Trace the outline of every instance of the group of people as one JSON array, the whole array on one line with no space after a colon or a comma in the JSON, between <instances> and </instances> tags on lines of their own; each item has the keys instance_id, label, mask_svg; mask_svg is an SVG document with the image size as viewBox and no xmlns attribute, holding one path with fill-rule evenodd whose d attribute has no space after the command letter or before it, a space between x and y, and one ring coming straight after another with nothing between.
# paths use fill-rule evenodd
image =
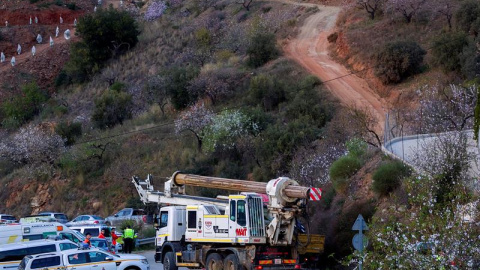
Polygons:
<instances>
[{"instance_id":1,"label":"group of people","mask_svg":"<svg viewBox=\"0 0 480 270\"><path fill-rule=\"evenodd\" d=\"M132 226L127 225L126 228L123 233L123 244L124 242L123 251L125 253L130 253L133 249L134 242L134 238L136 238L136 235L134 231L131 227ZM118 253L117 243L117 239L120 237L115 233L115 228L111 228L110 233L112 241L112 251L115 253L113 254ZM91 233L86 233L86 238L83 242L83 244L89 247L91 247ZM105 239L107 237L105 236L106 232L105 229L102 229L101 232L98 237L99 238Z\"/></svg>"}]
</instances>

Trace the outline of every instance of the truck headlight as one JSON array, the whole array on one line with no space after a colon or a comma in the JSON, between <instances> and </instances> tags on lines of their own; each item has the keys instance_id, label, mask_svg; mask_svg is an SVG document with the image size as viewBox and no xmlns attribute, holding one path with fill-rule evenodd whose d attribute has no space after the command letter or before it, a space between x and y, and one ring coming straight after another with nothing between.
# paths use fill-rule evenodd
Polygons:
<instances>
[{"instance_id":1,"label":"truck headlight","mask_svg":"<svg viewBox=\"0 0 480 270\"><path fill-rule=\"evenodd\" d=\"M143 259L140 261L144 264L148 265L149 264L147 259Z\"/></svg>"}]
</instances>

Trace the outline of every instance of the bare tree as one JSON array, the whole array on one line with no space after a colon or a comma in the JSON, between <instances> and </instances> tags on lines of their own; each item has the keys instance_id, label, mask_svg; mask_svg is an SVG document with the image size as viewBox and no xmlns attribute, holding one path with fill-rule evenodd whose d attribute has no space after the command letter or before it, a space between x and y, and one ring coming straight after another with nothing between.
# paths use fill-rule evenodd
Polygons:
<instances>
[{"instance_id":1,"label":"bare tree","mask_svg":"<svg viewBox=\"0 0 480 270\"><path fill-rule=\"evenodd\" d=\"M452 20L454 13L456 9L456 3L455 1L445 0L437 0L435 3L435 7L433 7L433 10L435 10L440 14L446 18L450 31L452 28Z\"/></svg>"},{"instance_id":2,"label":"bare tree","mask_svg":"<svg viewBox=\"0 0 480 270\"><path fill-rule=\"evenodd\" d=\"M426 2L428 0L388 0L387 5L387 9L390 10L401 13L405 19L407 23L411 22L413 17L423 6Z\"/></svg>"},{"instance_id":3,"label":"bare tree","mask_svg":"<svg viewBox=\"0 0 480 270\"><path fill-rule=\"evenodd\" d=\"M181 113L181 114L177 120L175 120L175 130L177 134L184 131L188 131L192 132L195 136L197 140L197 145L200 152L202 147L203 137L203 132L205 127L209 125L212 121L213 116L213 112L205 107L204 103L198 103L193 106Z\"/></svg>"},{"instance_id":4,"label":"bare tree","mask_svg":"<svg viewBox=\"0 0 480 270\"><path fill-rule=\"evenodd\" d=\"M192 82L188 89L192 94L200 96L207 96L211 100L212 104L215 104L218 98L222 96L225 96L233 92L240 82L242 74L238 72L232 68L221 68L217 69L209 70L203 72L196 78Z\"/></svg>"},{"instance_id":5,"label":"bare tree","mask_svg":"<svg viewBox=\"0 0 480 270\"><path fill-rule=\"evenodd\" d=\"M380 7L384 4L385 0L357 0L357 5L365 9L370 16L371 20L374 20L376 12L378 11Z\"/></svg>"},{"instance_id":6,"label":"bare tree","mask_svg":"<svg viewBox=\"0 0 480 270\"><path fill-rule=\"evenodd\" d=\"M158 104L161 110L163 116L164 114L165 116L165 108L169 101L169 97L167 91L165 78L159 76L156 76L149 78L145 87L145 91L147 92L146 96L152 101Z\"/></svg>"},{"instance_id":7,"label":"bare tree","mask_svg":"<svg viewBox=\"0 0 480 270\"><path fill-rule=\"evenodd\" d=\"M243 7L248 11L249 11L250 6L253 0L242 0L236 3L242 4Z\"/></svg>"},{"instance_id":8,"label":"bare tree","mask_svg":"<svg viewBox=\"0 0 480 270\"><path fill-rule=\"evenodd\" d=\"M348 118L347 120L349 125L355 132L354 136L362 138L366 143L375 147L382 147L381 137L376 129L378 124L377 120L372 111L367 108L362 108L350 107L346 109L348 110Z\"/></svg>"}]
</instances>

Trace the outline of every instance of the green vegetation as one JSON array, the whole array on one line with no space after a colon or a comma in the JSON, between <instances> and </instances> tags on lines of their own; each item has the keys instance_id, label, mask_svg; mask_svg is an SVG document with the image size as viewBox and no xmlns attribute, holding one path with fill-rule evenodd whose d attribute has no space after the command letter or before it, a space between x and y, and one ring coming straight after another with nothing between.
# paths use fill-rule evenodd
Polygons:
<instances>
[{"instance_id":1,"label":"green vegetation","mask_svg":"<svg viewBox=\"0 0 480 270\"><path fill-rule=\"evenodd\" d=\"M377 76L386 84L398 83L410 76L420 72L420 68L423 62L423 58L426 53L418 44L412 41L396 41L398 42L387 43L383 49L377 54L376 58L377 66L375 71Z\"/></svg>"},{"instance_id":2,"label":"green vegetation","mask_svg":"<svg viewBox=\"0 0 480 270\"><path fill-rule=\"evenodd\" d=\"M77 137L80 137L82 134L82 128L81 123L73 123L59 122L55 129L55 132L62 137L65 141L65 145L69 146L75 143Z\"/></svg>"},{"instance_id":3,"label":"green vegetation","mask_svg":"<svg viewBox=\"0 0 480 270\"><path fill-rule=\"evenodd\" d=\"M259 31L252 36L250 41L250 45L247 50L247 53L249 57L249 64L253 67L257 67L261 66L270 60L274 59L279 53L276 47L276 39L274 34L270 33L266 33Z\"/></svg>"},{"instance_id":4,"label":"green vegetation","mask_svg":"<svg viewBox=\"0 0 480 270\"><path fill-rule=\"evenodd\" d=\"M377 194L381 196L385 196L396 189L401 185L401 180L409 176L411 172L410 168L405 165L400 161L390 161L381 165L380 165L372 176L373 180L372 188Z\"/></svg>"},{"instance_id":5,"label":"green vegetation","mask_svg":"<svg viewBox=\"0 0 480 270\"><path fill-rule=\"evenodd\" d=\"M456 71L460 72L462 68L463 63L462 62L461 56L464 50L468 43L467 35L462 32L447 32L440 35L434 39L432 46L432 53L434 57L434 64L440 65L446 72L451 71Z\"/></svg>"},{"instance_id":6,"label":"green vegetation","mask_svg":"<svg viewBox=\"0 0 480 270\"><path fill-rule=\"evenodd\" d=\"M92 115L92 120L96 125L98 127L103 129L106 128L110 128L118 124L122 124L126 120L131 118L132 116L131 112L133 104L131 95L123 91L124 85L117 82L110 87L110 89L105 91L101 97L95 100L95 109Z\"/></svg>"},{"instance_id":7,"label":"green vegetation","mask_svg":"<svg viewBox=\"0 0 480 270\"><path fill-rule=\"evenodd\" d=\"M480 3L474 0L470 0L463 3L458 10L456 14L456 20L458 28L462 31L466 33L470 33L477 37L480 32Z\"/></svg>"},{"instance_id":8,"label":"green vegetation","mask_svg":"<svg viewBox=\"0 0 480 270\"><path fill-rule=\"evenodd\" d=\"M40 112L41 106L48 98L46 94L38 87L36 83L33 82L23 86L21 90L22 94L14 97L10 100L6 101L2 104L2 110L4 117L2 121L2 126L8 128L15 128L20 126L30 120L36 115Z\"/></svg>"},{"instance_id":9,"label":"green vegetation","mask_svg":"<svg viewBox=\"0 0 480 270\"><path fill-rule=\"evenodd\" d=\"M103 67L106 61L112 58L122 54L134 47L138 41L139 30L136 21L125 11L116 10L111 7L107 9L101 9L93 14L86 15L79 20L77 27L77 32L83 40L73 45L71 49L71 57L65 68L67 74L71 77L74 82L84 82Z\"/></svg>"}]
</instances>

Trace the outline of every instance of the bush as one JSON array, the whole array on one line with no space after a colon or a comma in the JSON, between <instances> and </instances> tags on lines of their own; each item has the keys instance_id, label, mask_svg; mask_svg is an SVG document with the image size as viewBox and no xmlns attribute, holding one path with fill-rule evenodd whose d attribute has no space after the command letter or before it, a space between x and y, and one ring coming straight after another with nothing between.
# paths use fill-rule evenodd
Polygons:
<instances>
[{"instance_id":1,"label":"bush","mask_svg":"<svg viewBox=\"0 0 480 270\"><path fill-rule=\"evenodd\" d=\"M343 156L334 162L332 164L329 171L329 174L332 181L333 182L341 181L342 180L347 179L352 176L360 169L362 165L360 159L357 159L359 158L353 156L347 155L348 156Z\"/></svg>"},{"instance_id":2,"label":"bush","mask_svg":"<svg viewBox=\"0 0 480 270\"><path fill-rule=\"evenodd\" d=\"M472 0L463 3L462 5L458 10L456 14L456 20L458 28L463 31L467 33L471 33L477 36L480 31L480 2Z\"/></svg>"},{"instance_id":3,"label":"bush","mask_svg":"<svg viewBox=\"0 0 480 270\"><path fill-rule=\"evenodd\" d=\"M17 127L28 121L38 114L40 110L41 106L47 99L47 95L38 87L36 83L31 83L22 87L22 94L15 97L9 101L5 101L2 105L2 110L5 117L2 123L3 127L13 128Z\"/></svg>"},{"instance_id":4,"label":"bush","mask_svg":"<svg viewBox=\"0 0 480 270\"><path fill-rule=\"evenodd\" d=\"M373 180L372 187L375 192L380 195L383 196L387 195L401 185L401 180L406 177L410 175L411 172L409 168L400 161L393 161L380 165L372 176Z\"/></svg>"},{"instance_id":5,"label":"bush","mask_svg":"<svg viewBox=\"0 0 480 270\"><path fill-rule=\"evenodd\" d=\"M397 83L410 76L418 73L423 62L423 58L426 53L418 44L412 41L396 41L398 42L389 43L377 54L376 59L377 64L376 71L376 75L386 84Z\"/></svg>"},{"instance_id":6,"label":"bush","mask_svg":"<svg viewBox=\"0 0 480 270\"><path fill-rule=\"evenodd\" d=\"M82 127L81 123L73 123L69 124L65 122L61 122L55 127L55 132L62 137L65 141L65 145L69 146L75 143L76 138L82 135Z\"/></svg>"},{"instance_id":7,"label":"bush","mask_svg":"<svg viewBox=\"0 0 480 270\"><path fill-rule=\"evenodd\" d=\"M466 79L469 80L475 79L480 77L480 54L479 54L475 43L473 42L469 42L469 45L465 47L460 57L460 60L462 64L462 72Z\"/></svg>"},{"instance_id":8,"label":"bush","mask_svg":"<svg viewBox=\"0 0 480 270\"><path fill-rule=\"evenodd\" d=\"M249 57L248 64L253 67L257 67L261 66L270 60L274 59L278 55L278 51L276 47L276 42L275 35L271 33L258 32L252 36L249 47L247 49L247 53Z\"/></svg>"},{"instance_id":9,"label":"bush","mask_svg":"<svg viewBox=\"0 0 480 270\"><path fill-rule=\"evenodd\" d=\"M67 5L66 5L68 9L73 10L77 10L78 8L75 3L67 3Z\"/></svg>"},{"instance_id":10,"label":"bush","mask_svg":"<svg viewBox=\"0 0 480 270\"><path fill-rule=\"evenodd\" d=\"M174 67L164 72L164 74L166 91L170 97L172 104L176 110L180 110L185 108L196 101L197 97L195 94L187 90L191 80L193 80L198 74L198 70L192 67Z\"/></svg>"},{"instance_id":11,"label":"bush","mask_svg":"<svg viewBox=\"0 0 480 270\"><path fill-rule=\"evenodd\" d=\"M253 77L250 82L249 95L252 100L254 104L261 104L264 111L270 111L274 109L282 102L286 100L285 94L284 85L277 79L265 74L260 74L260 75Z\"/></svg>"},{"instance_id":12,"label":"bush","mask_svg":"<svg viewBox=\"0 0 480 270\"><path fill-rule=\"evenodd\" d=\"M467 36L462 32L449 32L438 36L433 42L432 47L433 60L434 64L441 66L445 71L460 71L462 67L461 56L464 49L468 44Z\"/></svg>"},{"instance_id":13,"label":"bush","mask_svg":"<svg viewBox=\"0 0 480 270\"><path fill-rule=\"evenodd\" d=\"M105 61L111 58L124 53L137 44L139 32L137 24L133 18L125 11L121 11L111 8L107 9L100 9L93 14L86 15L80 19L77 28L77 32L83 41L77 43L72 46L70 59L66 69L70 76L75 78L75 81L83 82L92 74L98 71L103 65Z\"/></svg>"},{"instance_id":14,"label":"bush","mask_svg":"<svg viewBox=\"0 0 480 270\"><path fill-rule=\"evenodd\" d=\"M132 108L133 104L131 95L122 91L118 91L109 89L98 99L95 100L95 108L92 117L92 121L94 121L97 127L104 129L112 127L118 124L122 124L124 120L130 119L132 116Z\"/></svg>"}]
</instances>

